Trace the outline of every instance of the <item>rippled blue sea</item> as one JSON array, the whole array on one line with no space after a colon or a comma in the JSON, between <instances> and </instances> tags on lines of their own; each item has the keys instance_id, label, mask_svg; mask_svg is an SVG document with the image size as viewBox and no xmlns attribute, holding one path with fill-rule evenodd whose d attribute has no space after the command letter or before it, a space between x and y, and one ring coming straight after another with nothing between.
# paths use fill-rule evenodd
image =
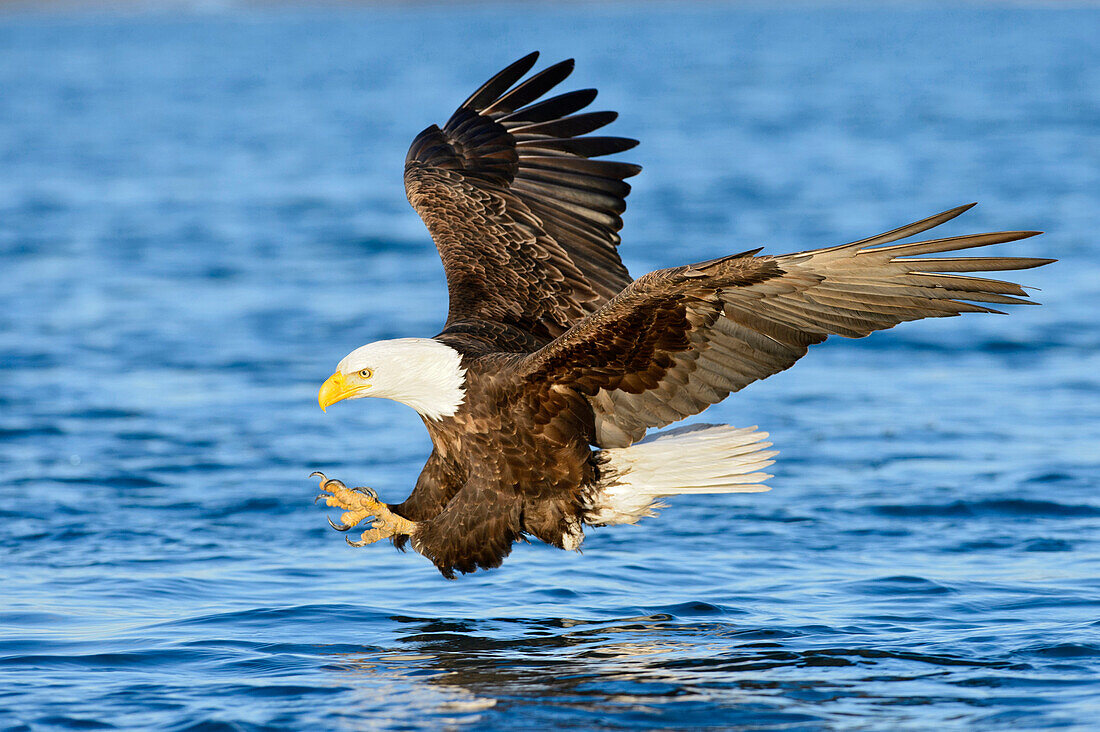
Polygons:
<instances>
[{"instance_id":1,"label":"rippled blue sea","mask_svg":"<svg viewBox=\"0 0 1100 732\"><path fill-rule=\"evenodd\" d=\"M719 5L523 5L275 8L50 13L8 8L0 24L0 728L221 730L567 728L900 729L1096 728L1100 704L1100 10L951 5L769 10ZM424 558L380 545L354 551L327 524L308 473L319 469L402 500L430 449L420 419L404 406L371 400L319 411L315 391L345 352L372 339L437 333L446 309L442 270L425 229L404 200L400 171L411 136L445 117L489 73L530 50L579 59L573 87L600 86L598 106L623 113L613 130L643 140L627 157L646 166L629 201L622 254L634 274L763 245L773 253L847 242L974 199L982 203L946 233L1037 227L1046 236L1000 247L1003 254L1059 257L1059 264L1019 274L1044 306L908 325L863 340L827 342L792 370L755 385L704 414L705 420L766 428L780 451L770 494L680 497L657 520L589 533L582 555L520 545L501 569L446 582Z\"/></svg>"}]
</instances>

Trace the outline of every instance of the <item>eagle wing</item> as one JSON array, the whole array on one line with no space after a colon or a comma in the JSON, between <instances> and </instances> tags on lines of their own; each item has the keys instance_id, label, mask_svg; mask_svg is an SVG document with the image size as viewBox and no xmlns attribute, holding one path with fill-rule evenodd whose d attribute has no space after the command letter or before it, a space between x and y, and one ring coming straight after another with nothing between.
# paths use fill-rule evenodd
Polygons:
<instances>
[{"instance_id":1,"label":"eagle wing","mask_svg":"<svg viewBox=\"0 0 1100 732\"><path fill-rule=\"evenodd\" d=\"M908 320L957 315L966 312L1000 312L981 304L1024 304L1027 293L1017 284L954 273L1026 269L1050 263L1049 259L1002 257L925 258L913 256L966 249L1026 238L1040 232L1006 232L978 234L880 247L924 231L964 213L972 203L877 236L840 246L779 256L754 256L758 250L689 266L662 270L645 275L561 337L526 358L520 370L528 383L550 388L569 386L586 395L595 410L598 445L619 448L642 438L647 428L660 427L697 413L755 381L787 369L806 353L809 346L834 335L857 338Z\"/></svg>"},{"instance_id":2,"label":"eagle wing","mask_svg":"<svg viewBox=\"0 0 1100 732\"><path fill-rule=\"evenodd\" d=\"M537 101L573 71L572 59L553 65L517 84L535 64L538 54L533 52L496 74L462 104L442 129L433 125L416 136L407 156L404 178L407 198L426 224L438 248L446 273L450 303L445 332L478 337L497 350L529 351L560 335L578 320L595 311L631 281L616 251L629 187L623 180L640 172L638 165L591 159L633 148L638 142L624 138L587 135L616 119L616 112L577 113L592 102L597 92L588 88Z\"/></svg>"}]
</instances>

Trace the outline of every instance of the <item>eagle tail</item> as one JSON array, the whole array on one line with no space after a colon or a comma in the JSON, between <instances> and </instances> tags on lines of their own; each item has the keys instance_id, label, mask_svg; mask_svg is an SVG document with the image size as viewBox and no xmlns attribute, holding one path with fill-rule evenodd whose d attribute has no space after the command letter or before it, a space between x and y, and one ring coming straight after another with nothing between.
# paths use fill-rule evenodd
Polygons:
<instances>
[{"instance_id":1,"label":"eagle tail","mask_svg":"<svg viewBox=\"0 0 1100 732\"><path fill-rule=\"evenodd\" d=\"M586 499L585 523L596 526L635 523L640 519L656 515L656 510L665 506L659 499L667 496L681 494L761 492L771 489L762 483L773 476L761 471L772 463L777 451L769 451L768 433L757 431L757 427L737 428L726 425L701 424L665 431L625 448L604 449L596 453L600 478Z\"/></svg>"}]
</instances>

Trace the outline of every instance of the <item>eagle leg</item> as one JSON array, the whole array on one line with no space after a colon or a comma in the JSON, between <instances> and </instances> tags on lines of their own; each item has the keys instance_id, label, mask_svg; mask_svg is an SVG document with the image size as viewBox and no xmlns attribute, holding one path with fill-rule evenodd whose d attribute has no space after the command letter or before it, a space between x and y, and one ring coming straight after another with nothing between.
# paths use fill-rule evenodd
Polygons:
<instances>
[{"instance_id":1,"label":"eagle leg","mask_svg":"<svg viewBox=\"0 0 1100 732\"><path fill-rule=\"evenodd\" d=\"M368 517L374 517L371 528L363 532L360 541L347 540L350 545L360 547L394 535L403 534L411 534L416 527L415 523L392 512L386 504L378 499L376 492L368 488L358 487L350 489L339 480L327 478L323 473L316 472L310 477L320 477L320 490L325 491L317 496L316 500L325 499L326 505L346 509L338 525L328 518L331 527L340 531L346 531L357 525Z\"/></svg>"}]
</instances>

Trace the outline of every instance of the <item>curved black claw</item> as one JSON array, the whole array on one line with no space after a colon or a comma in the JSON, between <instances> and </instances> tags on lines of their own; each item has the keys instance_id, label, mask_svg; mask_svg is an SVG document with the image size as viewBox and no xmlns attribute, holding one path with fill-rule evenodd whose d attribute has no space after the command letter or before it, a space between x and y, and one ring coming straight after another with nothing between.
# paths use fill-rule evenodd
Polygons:
<instances>
[{"instance_id":1,"label":"curved black claw","mask_svg":"<svg viewBox=\"0 0 1100 732\"><path fill-rule=\"evenodd\" d=\"M351 527L350 525L342 524L337 524L332 521L330 517L326 517L329 523L332 528L338 531L344 532L350 529Z\"/></svg>"},{"instance_id":2,"label":"curved black claw","mask_svg":"<svg viewBox=\"0 0 1100 732\"><path fill-rule=\"evenodd\" d=\"M351 546L356 548L360 548L368 545L371 542L361 541L352 541L349 537L345 537L346 542Z\"/></svg>"},{"instance_id":3,"label":"curved black claw","mask_svg":"<svg viewBox=\"0 0 1100 732\"><path fill-rule=\"evenodd\" d=\"M378 495L376 491L370 488L364 487L356 487L351 489L361 494L365 495L374 500L378 500Z\"/></svg>"},{"instance_id":4,"label":"curved black claw","mask_svg":"<svg viewBox=\"0 0 1100 732\"><path fill-rule=\"evenodd\" d=\"M332 496L329 494L322 493L317 495L314 500L314 504L316 505L316 503L322 499L326 499Z\"/></svg>"},{"instance_id":5,"label":"curved black claw","mask_svg":"<svg viewBox=\"0 0 1100 732\"><path fill-rule=\"evenodd\" d=\"M323 473L319 471L315 471L309 475L310 478L317 477L327 480L327 478L324 473Z\"/></svg>"}]
</instances>

